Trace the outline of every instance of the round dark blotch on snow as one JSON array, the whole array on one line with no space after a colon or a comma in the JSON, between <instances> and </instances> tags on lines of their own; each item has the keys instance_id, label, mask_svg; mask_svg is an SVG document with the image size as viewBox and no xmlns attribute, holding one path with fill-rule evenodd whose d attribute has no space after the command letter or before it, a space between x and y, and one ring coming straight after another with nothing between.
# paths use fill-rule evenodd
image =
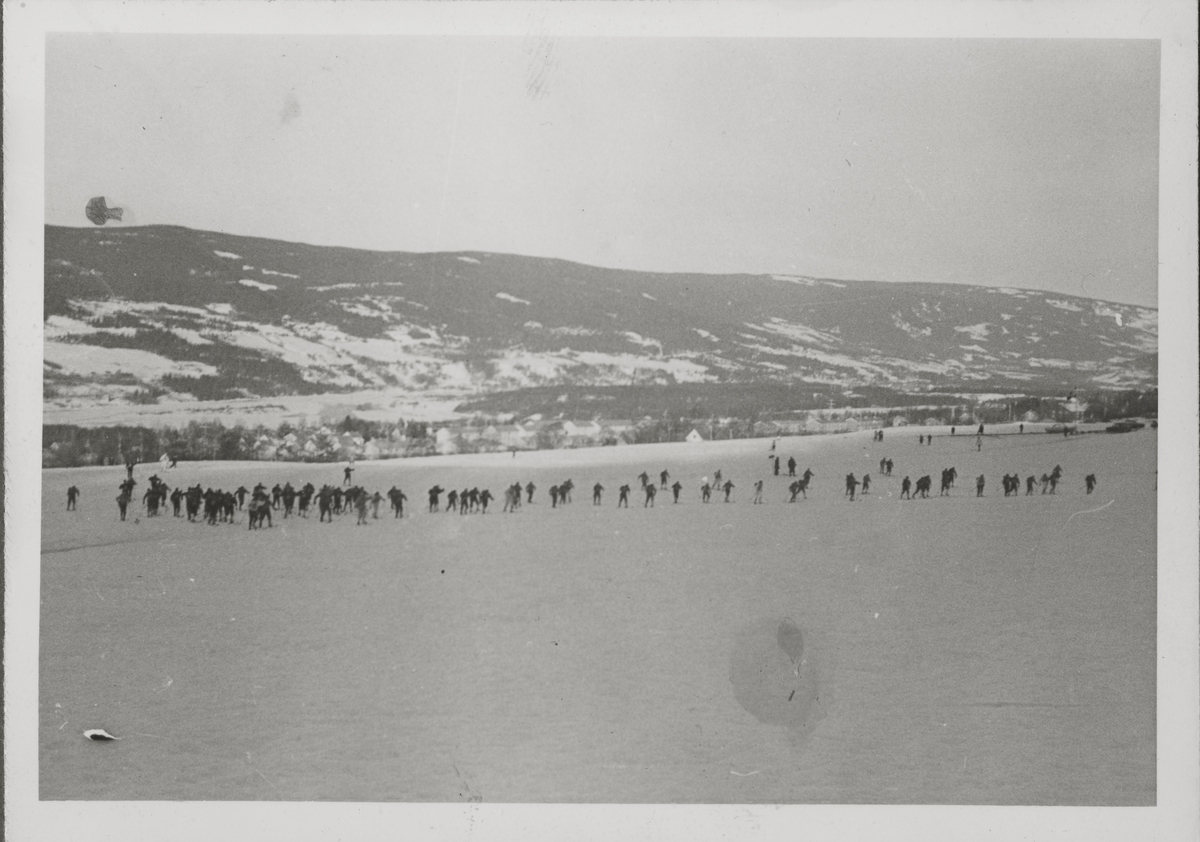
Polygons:
<instances>
[{"instance_id":1,"label":"round dark blotch on snow","mask_svg":"<svg viewBox=\"0 0 1200 842\"><path fill-rule=\"evenodd\" d=\"M731 655L729 676L734 697L741 706L761 723L785 728L794 745L803 742L825 715L828 691L828 665L823 662L823 636L814 629L804 627L787 618L774 617L759 620L743 628L735 637Z\"/></svg>"}]
</instances>

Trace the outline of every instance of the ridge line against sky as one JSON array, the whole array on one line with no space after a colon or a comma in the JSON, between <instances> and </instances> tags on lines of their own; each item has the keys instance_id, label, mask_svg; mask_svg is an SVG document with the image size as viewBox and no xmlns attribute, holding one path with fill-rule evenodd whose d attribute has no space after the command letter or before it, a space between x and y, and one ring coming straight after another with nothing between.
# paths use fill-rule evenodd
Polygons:
<instances>
[{"instance_id":1,"label":"ridge line against sky","mask_svg":"<svg viewBox=\"0 0 1200 842\"><path fill-rule=\"evenodd\" d=\"M660 276L666 275L752 278L788 282L791 277L850 284L900 284L915 285L928 284L951 291L957 288L988 289L1015 289L1023 292L1049 296L1058 295L1101 303L1136 307L1157 311L1157 305L1132 304L1085 294L1007 285L997 285L948 281L882 281L872 278L837 277L792 273L709 272L701 271L658 271L613 267L560 257L467 249L440 251L414 251L398 249L375 249L277 239L222 231L195 229L173 224L157 223L137 226L123 225L117 230L135 231L141 228L172 228L199 234L253 240L323 249L349 250L380 255L429 256L482 255L518 259L562 262L597 270ZM102 232L91 225L56 226L47 223L45 227L69 230Z\"/></svg>"},{"instance_id":2,"label":"ridge line against sky","mask_svg":"<svg viewBox=\"0 0 1200 842\"><path fill-rule=\"evenodd\" d=\"M319 245L411 252L473 251L534 255L632 271L756 275L782 274L1029 288L1144 306L1157 305L1159 44L1149 40L802 39L419 37L50 34L46 43L46 223L84 226L83 205L96 194L124 207L130 224L166 224Z\"/></svg>"}]
</instances>

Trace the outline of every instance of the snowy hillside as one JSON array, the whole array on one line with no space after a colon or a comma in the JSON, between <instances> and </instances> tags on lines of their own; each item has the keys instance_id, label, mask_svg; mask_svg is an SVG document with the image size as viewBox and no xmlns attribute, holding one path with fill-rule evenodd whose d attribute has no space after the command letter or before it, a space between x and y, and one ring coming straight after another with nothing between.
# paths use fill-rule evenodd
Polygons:
<instances>
[{"instance_id":1,"label":"snowy hillside","mask_svg":"<svg viewBox=\"0 0 1200 842\"><path fill-rule=\"evenodd\" d=\"M84 405L121 398L203 400L374 389L408 392L430 390L468 395L547 385L786 383L820 389L882 388L902 394L950 388L997 393L1064 390L1078 387L1153 388L1157 381L1157 310L1012 288L822 280L800 276L672 275L602 269L558 260L495 254L410 254L311 246L161 226L104 230L47 227L45 247L45 391L48 406Z\"/></svg>"}]
</instances>

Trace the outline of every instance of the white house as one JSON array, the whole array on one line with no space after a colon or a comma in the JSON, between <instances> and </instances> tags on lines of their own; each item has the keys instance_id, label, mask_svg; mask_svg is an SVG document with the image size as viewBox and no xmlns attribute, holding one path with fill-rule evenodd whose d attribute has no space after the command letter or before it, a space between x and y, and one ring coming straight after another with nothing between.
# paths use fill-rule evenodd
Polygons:
<instances>
[{"instance_id":1,"label":"white house","mask_svg":"<svg viewBox=\"0 0 1200 842\"><path fill-rule=\"evenodd\" d=\"M693 428L685 438L685 441L690 444L703 442L705 439L697 429Z\"/></svg>"}]
</instances>

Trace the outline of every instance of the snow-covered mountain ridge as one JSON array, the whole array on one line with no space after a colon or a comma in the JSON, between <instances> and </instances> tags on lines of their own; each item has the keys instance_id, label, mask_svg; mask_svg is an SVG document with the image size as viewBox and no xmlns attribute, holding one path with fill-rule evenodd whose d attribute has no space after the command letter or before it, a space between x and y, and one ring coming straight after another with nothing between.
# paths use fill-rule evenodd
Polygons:
<instances>
[{"instance_id":1,"label":"snow-covered mountain ridge","mask_svg":"<svg viewBox=\"0 0 1200 842\"><path fill-rule=\"evenodd\" d=\"M1058 391L1081 387L1154 388L1157 382L1157 310L1031 290L958 285L829 280L798 276L660 274L598 268L560 260L485 253L421 254L320 247L163 226L111 229L45 227L45 383L47 404L66 405L131 398L207 399L377 389L478 394L536 386L707 383L786 383L820 390L874 387L908 394L948 389L1001 393Z\"/></svg>"}]
</instances>

